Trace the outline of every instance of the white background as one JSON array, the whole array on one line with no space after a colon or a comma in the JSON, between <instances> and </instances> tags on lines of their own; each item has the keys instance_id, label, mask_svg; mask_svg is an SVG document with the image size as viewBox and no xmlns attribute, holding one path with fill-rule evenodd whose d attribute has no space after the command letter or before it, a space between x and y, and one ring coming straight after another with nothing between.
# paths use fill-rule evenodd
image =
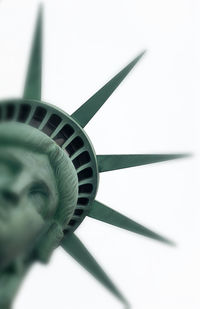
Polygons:
<instances>
[{"instance_id":1,"label":"white background","mask_svg":"<svg viewBox=\"0 0 200 309\"><path fill-rule=\"evenodd\" d=\"M195 0L123 0L92 0L45 0L45 22L43 98L47 101L59 106L70 114L84 102L116 73L144 48L149 52L88 125L86 129L98 154L129 153L195 152L194 158L101 174L98 200L176 241L179 246L174 249L87 218L76 232L136 309L200 309L200 199L199 195L200 177L199 155L200 145L200 111L198 97L200 63L198 56L200 47L198 42L199 14L199 6ZM121 304L117 301L63 251L59 248L53 255L50 265L46 267L35 265L29 274L15 304L14 309L30 308L109 309L122 308ZM38 1L30 0L0 0L0 98L19 97L22 92L31 40L38 5Z\"/></svg>"}]
</instances>

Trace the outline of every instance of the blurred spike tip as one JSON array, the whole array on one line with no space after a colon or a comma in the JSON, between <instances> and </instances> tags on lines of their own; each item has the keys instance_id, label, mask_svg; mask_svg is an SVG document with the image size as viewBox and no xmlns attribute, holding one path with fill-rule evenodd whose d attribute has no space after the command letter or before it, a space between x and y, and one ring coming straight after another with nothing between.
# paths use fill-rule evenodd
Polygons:
<instances>
[{"instance_id":1,"label":"blurred spike tip","mask_svg":"<svg viewBox=\"0 0 200 309\"><path fill-rule=\"evenodd\" d=\"M175 244L170 240L158 234L153 231L134 221L116 211L97 201L94 201L91 209L88 215L88 216L92 218L109 224L141 235L155 240L159 241L168 245L175 246Z\"/></svg>"},{"instance_id":2,"label":"blurred spike tip","mask_svg":"<svg viewBox=\"0 0 200 309\"><path fill-rule=\"evenodd\" d=\"M107 289L121 302L124 304L126 309L130 307L127 301L118 289L98 263L81 241L75 234L71 233L72 234L67 234L61 244L64 250L70 255L85 269L97 280Z\"/></svg>"},{"instance_id":3,"label":"blurred spike tip","mask_svg":"<svg viewBox=\"0 0 200 309\"><path fill-rule=\"evenodd\" d=\"M183 158L188 157L191 155L189 154L134 154L130 155L126 154L128 155L98 155L97 158L99 170L99 172L103 172L110 171L127 168L156 163L166 161Z\"/></svg>"},{"instance_id":4,"label":"blurred spike tip","mask_svg":"<svg viewBox=\"0 0 200 309\"><path fill-rule=\"evenodd\" d=\"M134 67L143 56L146 52L144 51L141 53L123 69L113 78L104 86L87 101L77 110L71 115L80 125L84 128L87 124L93 117L103 105L124 79Z\"/></svg>"},{"instance_id":5,"label":"blurred spike tip","mask_svg":"<svg viewBox=\"0 0 200 309\"><path fill-rule=\"evenodd\" d=\"M43 5L41 4L39 8L37 20L35 30L32 46L29 62L26 78L23 97L25 99L30 99L41 100L42 78L42 39L43 17Z\"/></svg>"}]
</instances>

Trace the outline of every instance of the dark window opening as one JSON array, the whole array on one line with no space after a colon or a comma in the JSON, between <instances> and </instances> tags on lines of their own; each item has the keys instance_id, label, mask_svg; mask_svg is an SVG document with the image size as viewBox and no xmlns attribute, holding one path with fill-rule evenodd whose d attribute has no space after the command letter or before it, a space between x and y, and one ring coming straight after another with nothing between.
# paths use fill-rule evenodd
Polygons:
<instances>
[{"instance_id":1,"label":"dark window opening","mask_svg":"<svg viewBox=\"0 0 200 309\"><path fill-rule=\"evenodd\" d=\"M41 107L37 107L37 108L33 116L33 117L30 122L30 125L36 128L38 128L41 123L45 117L47 113L46 109L45 109Z\"/></svg>"},{"instance_id":2,"label":"dark window opening","mask_svg":"<svg viewBox=\"0 0 200 309\"><path fill-rule=\"evenodd\" d=\"M73 163L76 169L85 164L89 162L91 161L89 160L91 160L88 152L86 151L82 153L79 156L73 160Z\"/></svg>"},{"instance_id":3,"label":"dark window opening","mask_svg":"<svg viewBox=\"0 0 200 309\"><path fill-rule=\"evenodd\" d=\"M66 124L59 132L54 139L56 143L60 146L62 146L66 141L74 132L74 130L70 125Z\"/></svg>"},{"instance_id":4,"label":"dark window opening","mask_svg":"<svg viewBox=\"0 0 200 309\"><path fill-rule=\"evenodd\" d=\"M20 109L18 117L19 122L25 122L27 119L29 115L31 109L30 105L24 104L23 103L20 107Z\"/></svg>"},{"instance_id":5,"label":"dark window opening","mask_svg":"<svg viewBox=\"0 0 200 309\"><path fill-rule=\"evenodd\" d=\"M89 203L89 199L87 198L79 198L78 200L78 204L86 206L84 205L87 205Z\"/></svg>"},{"instance_id":6,"label":"dark window opening","mask_svg":"<svg viewBox=\"0 0 200 309\"><path fill-rule=\"evenodd\" d=\"M15 110L15 105L13 104L8 104L7 106L6 113L6 117L5 115L6 120L11 120L13 118Z\"/></svg>"},{"instance_id":7,"label":"dark window opening","mask_svg":"<svg viewBox=\"0 0 200 309\"><path fill-rule=\"evenodd\" d=\"M55 114L53 114L50 118L47 123L44 127L42 131L45 133L49 136L51 135L61 122L61 118Z\"/></svg>"},{"instance_id":8,"label":"dark window opening","mask_svg":"<svg viewBox=\"0 0 200 309\"><path fill-rule=\"evenodd\" d=\"M73 220L70 220L69 224L70 226L74 226L76 223L76 221L72 219Z\"/></svg>"},{"instance_id":9,"label":"dark window opening","mask_svg":"<svg viewBox=\"0 0 200 309\"><path fill-rule=\"evenodd\" d=\"M79 193L91 193L93 191L93 187L92 184L83 184L85 185L80 185L79 188Z\"/></svg>"},{"instance_id":10,"label":"dark window opening","mask_svg":"<svg viewBox=\"0 0 200 309\"><path fill-rule=\"evenodd\" d=\"M65 148L69 155L71 157L73 154L84 146L84 144L81 138L79 137L77 137Z\"/></svg>"},{"instance_id":11,"label":"dark window opening","mask_svg":"<svg viewBox=\"0 0 200 309\"><path fill-rule=\"evenodd\" d=\"M90 178L94 175L93 174L92 168L87 168L83 170L78 173L78 180L80 181L85 179Z\"/></svg>"},{"instance_id":12,"label":"dark window opening","mask_svg":"<svg viewBox=\"0 0 200 309\"><path fill-rule=\"evenodd\" d=\"M83 210L81 209L76 209L74 213L75 215L80 216L83 214Z\"/></svg>"}]
</instances>

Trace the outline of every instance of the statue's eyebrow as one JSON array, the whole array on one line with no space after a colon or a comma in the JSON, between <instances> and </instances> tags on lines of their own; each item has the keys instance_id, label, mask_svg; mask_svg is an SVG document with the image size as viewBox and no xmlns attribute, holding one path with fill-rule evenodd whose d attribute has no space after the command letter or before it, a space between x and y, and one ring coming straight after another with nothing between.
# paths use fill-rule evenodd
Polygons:
<instances>
[{"instance_id":1,"label":"statue's eyebrow","mask_svg":"<svg viewBox=\"0 0 200 309\"><path fill-rule=\"evenodd\" d=\"M31 189L33 191L39 191L37 190L41 191L42 189L43 193L44 193L48 195L50 193L50 189L46 183L42 180L34 180L36 181L32 184Z\"/></svg>"},{"instance_id":2,"label":"statue's eyebrow","mask_svg":"<svg viewBox=\"0 0 200 309\"><path fill-rule=\"evenodd\" d=\"M9 154L9 156L7 156L4 154L0 154L0 163L2 163L11 167L14 171L15 172L17 172L21 170L22 168L22 163L14 156Z\"/></svg>"}]
</instances>

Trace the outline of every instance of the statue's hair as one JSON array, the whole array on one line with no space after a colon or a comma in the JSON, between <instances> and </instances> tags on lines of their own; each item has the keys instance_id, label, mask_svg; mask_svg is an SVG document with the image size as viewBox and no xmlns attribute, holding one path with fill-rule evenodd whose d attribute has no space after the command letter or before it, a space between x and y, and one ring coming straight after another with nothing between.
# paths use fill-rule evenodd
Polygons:
<instances>
[{"instance_id":1,"label":"statue's hair","mask_svg":"<svg viewBox=\"0 0 200 309\"><path fill-rule=\"evenodd\" d=\"M59 204L54 218L56 222L60 224L64 230L72 216L77 203L78 191L78 181L76 172L74 167L68 155L50 138L42 132L34 128L27 125L15 122L14 123L6 122L0 125L0 145L16 145L34 152L48 155L49 161L54 173L58 191L59 193Z\"/></svg>"}]
</instances>

